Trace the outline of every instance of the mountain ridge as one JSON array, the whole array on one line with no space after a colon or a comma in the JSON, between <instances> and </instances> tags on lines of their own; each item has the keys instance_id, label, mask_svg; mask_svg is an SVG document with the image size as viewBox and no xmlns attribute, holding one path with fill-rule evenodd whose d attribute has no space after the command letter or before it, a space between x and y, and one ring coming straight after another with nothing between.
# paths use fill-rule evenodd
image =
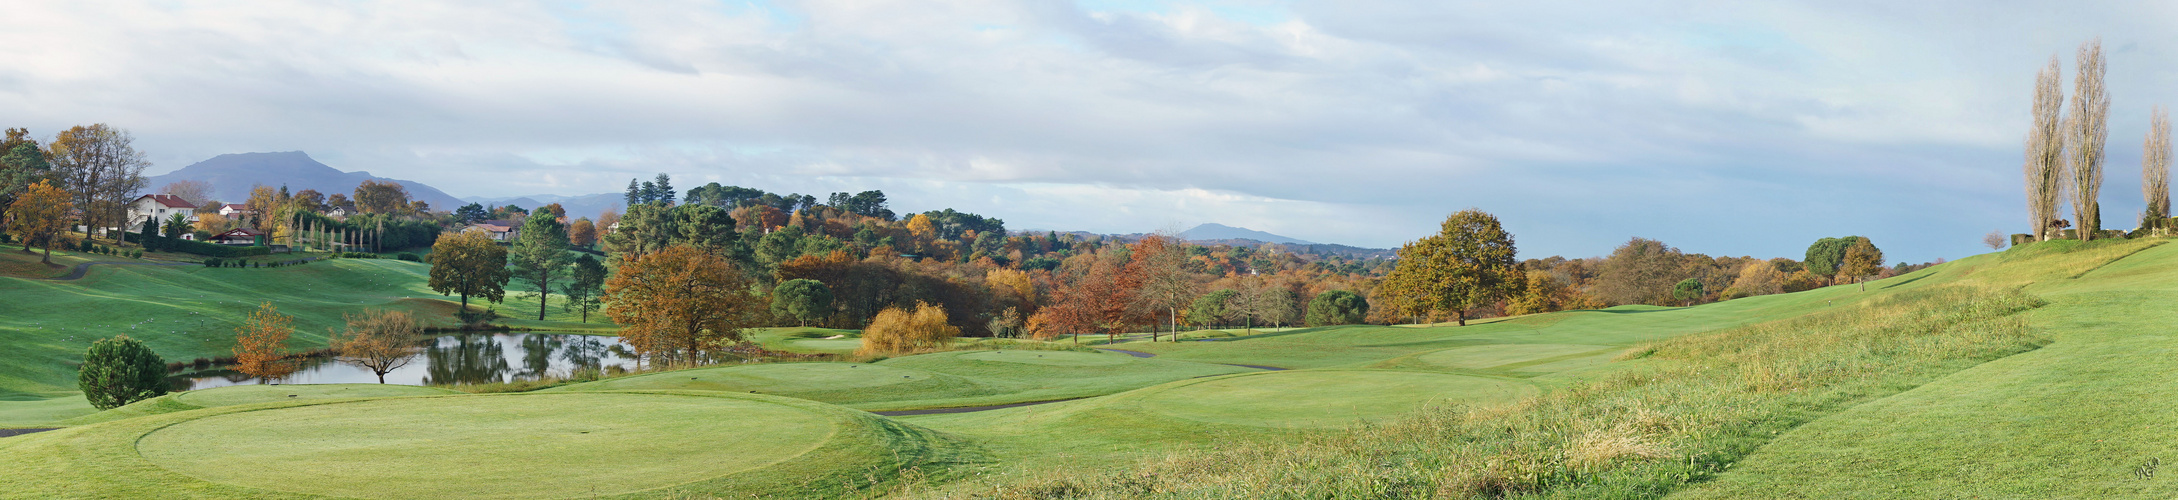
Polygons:
<instances>
[{"instance_id":1,"label":"mountain ridge","mask_svg":"<svg viewBox=\"0 0 2178 500\"><path fill-rule=\"evenodd\" d=\"M254 185L287 186L294 193L308 188L329 195L336 193L352 196L356 187L366 180L398 183L406 189L411 199L424 201L434 210L451 210L463 204L459 199L421 182L373 176L367 171L342 171L318 161L301 151L222 154L181 168L170 173L147 177L147 190L156 190L170 183L182 180L195 180L209 183L213 188L211 196L222 203L244 203ZM188 200L200 204L208 200Z\"/></svg>"}]
</instances>

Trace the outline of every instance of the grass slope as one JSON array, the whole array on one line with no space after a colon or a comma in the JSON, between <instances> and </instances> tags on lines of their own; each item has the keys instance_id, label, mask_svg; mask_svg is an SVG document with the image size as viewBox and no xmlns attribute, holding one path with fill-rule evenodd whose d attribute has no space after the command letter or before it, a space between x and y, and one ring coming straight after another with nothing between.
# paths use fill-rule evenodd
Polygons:
<instances>
[{"instance_id":1,"label":"grass slope","mask_svg":"<svg viewBox=\"0 0 2178 500\"><path fill-rule=\"evenodd\" d=\"M2168 475L2156 473L2162 464L2178 457L2178 405L2169 404L2168 395L2178 393L2178 336L2170 332L2178 313L2168 305L2178 301L2178 245L2156 245L2156 241L2105 241L2084 245L2071 241L2039 243L1955 263L1961 279L1997 286L2019 286L2051 302L2025 317L2053 341L2042 349L1977 366L1892 397L1855 407L1789 432L1717 480L1682 494L1689 498L1736 498L1754 495L1774 498L1979 497L2169 498L2178 487Z\"/></svg>"}]
</instances>

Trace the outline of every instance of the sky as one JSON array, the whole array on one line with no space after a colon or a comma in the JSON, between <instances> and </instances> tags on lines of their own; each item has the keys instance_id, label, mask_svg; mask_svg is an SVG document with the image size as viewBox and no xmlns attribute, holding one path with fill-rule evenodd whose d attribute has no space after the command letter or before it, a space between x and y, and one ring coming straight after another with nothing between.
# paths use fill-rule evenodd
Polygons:
<instances>
[{"instance_id":1,"label":"sky","mask_svg":"<svg viewBox=\"0 0 2178 500\"><path fill-rule=\"evenodd\" d=\"M2151 107L2178 103L2178 11L2168 2L1994 2L1228 1L781 0L594 2L18 2L0 16L0 123L46 137L73 124L106 123L130 131L160 174L224 153L301 150L337 168L426 183L460 197L617 192L631 179L669 173L680 190L711 181L797 194L884 189L900 213L950 208L1003 218L1011 228L1133 233L1224 223L1320 242L1387 248L1434 233L1446 214L1472 207L1498 215L1526 257L1604 255L1633 236L1656 239L1694 253L1798 258L1819 237L1867 235L1895 261L1923 262L1984 253L1983 234L2027 228L2020 164L2035 73L2056 56L2070 79L2074 50L2099 36L2108 54L2111 107L2104 227L2131 228L2141 208L2139 157Z\"/></svg>"}]
</instances>

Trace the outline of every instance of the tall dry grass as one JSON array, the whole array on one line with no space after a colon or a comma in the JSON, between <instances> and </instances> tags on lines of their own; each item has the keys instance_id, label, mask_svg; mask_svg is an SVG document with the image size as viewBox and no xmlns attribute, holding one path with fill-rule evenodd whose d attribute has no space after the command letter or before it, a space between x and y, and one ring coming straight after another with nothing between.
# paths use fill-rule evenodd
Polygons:
<instances>
[{"instance_id":1,"label":"tall dry grass","mask_svg":"<svg viewBox=\"0 0 2178 500\"><path fill-rule=\"evenodd\" d=\"M1678 338L1642 346L1626 356L1656 366L1561 390L1502 407L1434 407L1388 423L1309 435L1296 441L1234 442L1105 470L1070 469L991 476L964 483L909 492L914 496L938 498L1496 498L1500 497L1653 498L1716 474L1783 431L1853 404L1901 391L1973 364L2035 348L2043 343L2016 314L2041 302L2018 291L1950 287L1914 292L1817 315Z\"/></svg>"}]
</instances>

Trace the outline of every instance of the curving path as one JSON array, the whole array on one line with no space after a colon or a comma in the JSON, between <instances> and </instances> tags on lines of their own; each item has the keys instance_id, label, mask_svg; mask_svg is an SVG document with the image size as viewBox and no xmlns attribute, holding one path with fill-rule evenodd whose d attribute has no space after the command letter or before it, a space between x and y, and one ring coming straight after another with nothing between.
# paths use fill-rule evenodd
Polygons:
<instances>
[{"instance_id":1,"label":"curving path","mask_svg":"<svg viewBox=\"0 0 2178 500\"><path fill-rule=\"evenodd\" d=\"M87 262L76 265L69 274L58 278L45 278L50 281L65 281L81 279L87 274L92 265L127 265L150 266L174 266L203 265L199 263L173 262Z\"/></svg>"},{"instance_id":2,"label":"curving path","mask_svg":"<svg viewBox=\"0 0 2178 500\"><path fill-rule=\"evenodd\" d=\"M967 413L1029 406L1085 399L1085 398L1073 398L982 406L920 409L910 410L874 411L870 413L882 416L905 416L922 415Z\"/></svg>"},{"instance_id":3,"label":"curving path","mask_svg":"<svg viewBox=\"0 0 2178 500\"><path fill-rule=\"evenodd\" d=\"M1156 354L1145 352L1119 349L1099 348L1096 350L1125 354L1138 358L1148 358L1155 357ZM1259 365L1240 364L1228 363L1208 363L1211 364L1216 364L1264 370L1269 371L1284 371L1288 368Z\"/></svg>"},{"instance_id":4,"label":"curving path","mask_svg":"<svg viewBox=\"0 0 2178 500\"><path fill-rule=\"evenodd\" d=\"M58 430L58 428L25 428L23 429L0 429L0 438L2 438L39 432Z\"/></svg>"}]
</instances>

